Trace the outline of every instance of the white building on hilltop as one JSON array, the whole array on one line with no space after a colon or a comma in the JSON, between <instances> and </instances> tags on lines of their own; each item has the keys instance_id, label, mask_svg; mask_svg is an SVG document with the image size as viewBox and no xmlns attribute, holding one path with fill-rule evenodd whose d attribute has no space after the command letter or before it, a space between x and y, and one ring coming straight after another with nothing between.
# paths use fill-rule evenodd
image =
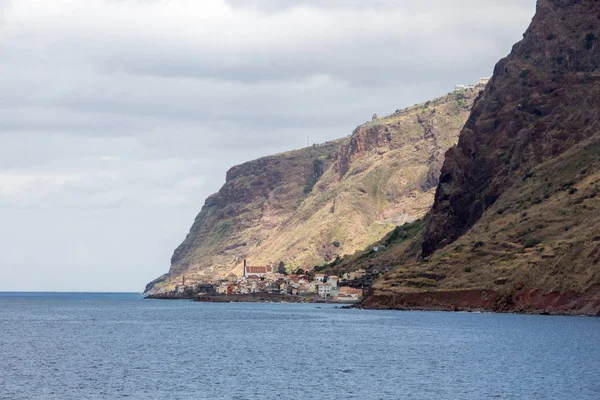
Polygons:
<instances>
[{"instance_id":1,"label":"white building on hilltop","mask_svg":"<svg viewBox=\"0 0 600 400\"><path fill-rule=\"evenodd\" d=\"M484 89L485 87L489 82L491 78L489 77L483 77L479 79L479 81L474 85L470 84L472 85L457 84L455 87L455 91L467 90L468 89L474 90L476 88L480 89Z\"/></svg>"}]
</instances>

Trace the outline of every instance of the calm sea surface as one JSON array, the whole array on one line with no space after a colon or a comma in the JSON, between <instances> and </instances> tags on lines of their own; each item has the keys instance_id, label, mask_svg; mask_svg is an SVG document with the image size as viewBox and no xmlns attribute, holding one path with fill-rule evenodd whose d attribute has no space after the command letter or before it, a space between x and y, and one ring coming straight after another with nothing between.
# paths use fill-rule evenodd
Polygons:
<instances>
[{"instance_id":1,"label":"calm sea surface","mask_svg":"<svg viewBox=\"0 0 600 400\"><path fill-rule=\"evenodd\" d=\"M0 294L0 399L423 399L600 399L600 318L556 317L480 314L342 310L328 305L276 304L210 304L175 301L144 300L136 294Z\"/></svg>"}]
</instances>

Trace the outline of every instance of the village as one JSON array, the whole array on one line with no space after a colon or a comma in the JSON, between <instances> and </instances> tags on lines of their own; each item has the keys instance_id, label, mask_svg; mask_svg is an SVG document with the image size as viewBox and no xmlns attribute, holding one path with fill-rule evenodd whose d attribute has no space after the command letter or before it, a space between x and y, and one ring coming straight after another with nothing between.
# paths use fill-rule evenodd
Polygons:
<instances>
[{"instance_id":1,"label":"village","mask_svg":"<svg viewBox=\"0 0 600 400\"><path fill-rule=\"evenodd\" d=\"M176 284L173 294L173 298L191 298L201 301L260 301L327 302L352 303L360 301L363 295L363 288L356 283L366 275L366 271L362 269L352 272L345 273L341 276L333 275L307 273L300 269L292 274L286 274L273 265L251 266L244 261L243 276L239 277L232 274L226 277L216 277L206 282L198 282L187 280L183 276L180 283Z\"/></svg>"}]
</instances>

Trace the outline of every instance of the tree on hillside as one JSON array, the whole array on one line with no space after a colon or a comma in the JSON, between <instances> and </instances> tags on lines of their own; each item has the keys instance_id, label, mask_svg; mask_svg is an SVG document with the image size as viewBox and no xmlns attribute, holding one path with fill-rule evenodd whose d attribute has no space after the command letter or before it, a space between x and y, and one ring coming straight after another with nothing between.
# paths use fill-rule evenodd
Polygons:
<instances>
[{"instance_id":1,"label":"tree on hillside","mask_svg":"<svg viewBox=\"0 0 600 400\"><path fill-rule=\"evenodd\" d=\"M282 261L281 260L278 266L278 273L282 274L287 275L286 266L285 268L285 263Z\"/></svg>"}]
</instances>

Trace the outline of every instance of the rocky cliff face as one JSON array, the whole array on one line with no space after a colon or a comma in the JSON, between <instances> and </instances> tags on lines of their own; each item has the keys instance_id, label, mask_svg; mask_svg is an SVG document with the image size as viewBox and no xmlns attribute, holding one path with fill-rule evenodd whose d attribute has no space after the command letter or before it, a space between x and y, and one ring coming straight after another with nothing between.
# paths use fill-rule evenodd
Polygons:
<instances>
[{"instance_id":1,"label":"rocky cliff face","mask_svg":"<svg viewBox=\"0 0 600 400\"><path fill-rule=\"evenodd\" d=\"M477 101L456 145L447 152L432 210L426 218L422 242L423 262L405 263L379 281L364 305L371 307L412 308L481 308L506 311L556 312L595 314L600 311L600 197L600 59L600 4L592 0L539 0L536 14L522 41L515 45L510 55L497 64L493 77L482 96Z\"/></svg>"},{"instance_id":2,"label":"rocky cliff face","mask_svg":"<svg viewBox=\"0 0 600 400\"><path fill-rule=\"evenodd\" d=\"M333 142L264 158L234 167L227 174L226 183L218 193L208 198L185 240L174 252L169 273L148 285L145 291L153 293L169 290L185 276L187 282L207 280L214 276L241 275L243 259L247 258L252 265L284 262L289 269L308 269L331 261L338 255L352 253L379 239L396 226L423 217L431 205L445 151L456 143L459 132L466 120L479 90L462 90L382 118L377 118L357 128L350 137Z\"/></svg>"},{"instance_id":3,"label":"rocky cliff face","mask_svg":"<svg viewBox=\"0 0 600 400\"><path fill-rule=\"evenodd\" d=\"M522 41L514 46L512 53L496 65L494 75L483 96L477 103L460 137L459 144L447 152L433 208L428 218L423 245L424 254L428 255L462 235L493 205L503 192L534 167L561 154L574 145L598 133L600 98L598 92L600 53L598 12L600 7L597 1L559 1L539 0L537 12Z\"/></svg>"}]
</instances>

